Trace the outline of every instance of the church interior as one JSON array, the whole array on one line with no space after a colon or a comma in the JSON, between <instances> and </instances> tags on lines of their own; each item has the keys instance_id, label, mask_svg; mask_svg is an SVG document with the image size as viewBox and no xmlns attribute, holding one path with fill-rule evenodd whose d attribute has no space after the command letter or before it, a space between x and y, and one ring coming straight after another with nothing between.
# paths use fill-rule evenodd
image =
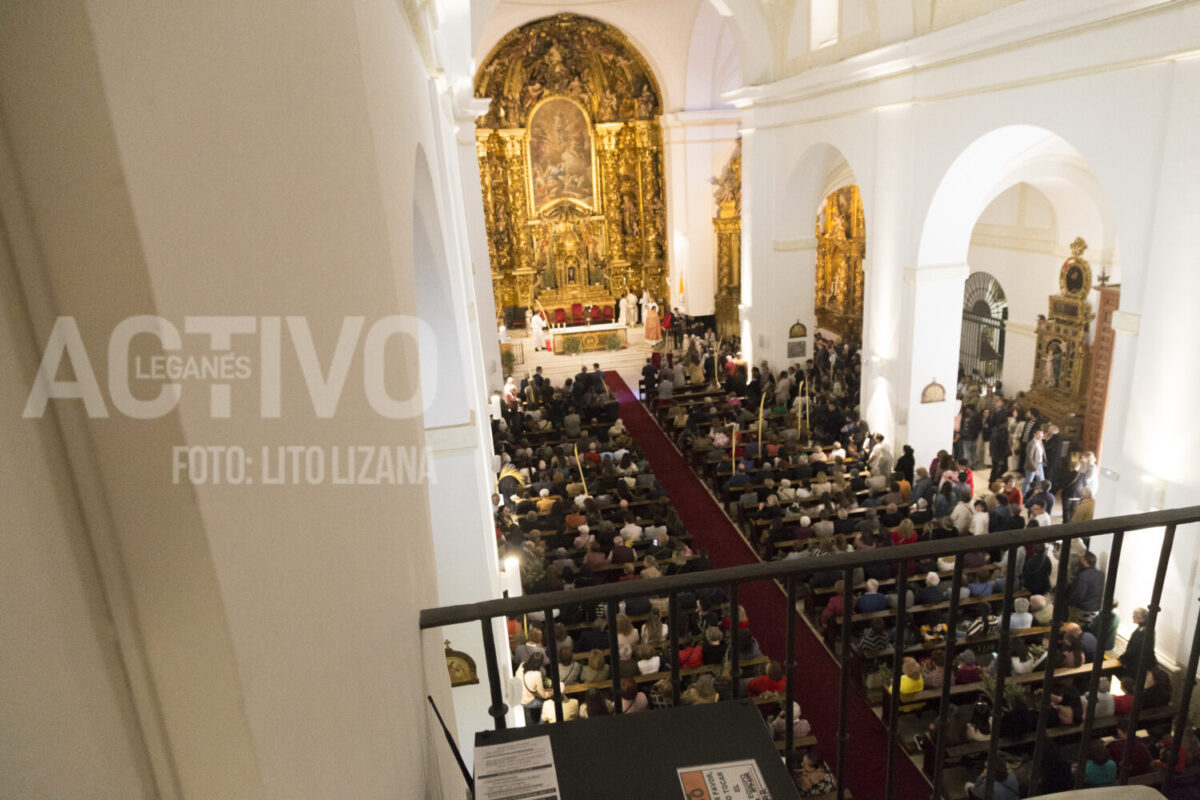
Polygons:
<instances>
[{"instance_id":1,"label":"church interior","mask_svg":"<svg viewBox=\"0 0 1200 800\"><path fill-rule=\"evenodd\" d=\"M1195 0L352 0L346 3L11 1L0 4L0 314L3 324L2 484L0 798L512 797L676 797L697 765L745 764L765 797L943 798L1100 797L1200 797L1200 571L1200 422L1183 408L1200 393L1200 363L1186 336L1200 292L1200 3ZM550 769L504 789L493 773L505 745L549 739Z\"/></svg>"}]
</instances>

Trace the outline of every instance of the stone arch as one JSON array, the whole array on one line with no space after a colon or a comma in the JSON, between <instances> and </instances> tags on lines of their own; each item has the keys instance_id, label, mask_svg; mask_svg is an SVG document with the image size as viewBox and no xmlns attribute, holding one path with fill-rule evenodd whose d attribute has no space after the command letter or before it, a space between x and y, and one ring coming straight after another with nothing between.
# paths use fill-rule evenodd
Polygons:
<instances>
[{"instance_id":1,"label":"stone arch","mask_svg":"<svg viewBox=\"0 0 1200 800\"><path fill-rule=\"evenodd\" d=\"M780 183L776 199L775 240L782 241L811 238L813 230L813 219L820 210L820 205L829 194L846 186L857 184L856 175L848 159L840 149L828 143L818 143L809 147L796 162L786 181ZM864 214L869 218L865 208L866 200L864 196Z\"/></svg>"},{"instance_id":2,"label":"stone arch","mask_svg":"<svg viewBox=\"0 0 1200 800\"><path fill-rule=\"evenodd\" d=\"M1055 207L1064 211L1086 207L1075 201L1085 197L1094 210L1093 224L1098 220L1100 241L1093 244L1102 252L1115 249L1115 228L1112 211L1098 181L1080 152L1059 135L1042 127L1030 125L1011 125L995 129L979 137L966 147L953 162L937 186L924 220L917 257L917 267L926 267L965 264L973 226L991 201L1012 185L1024 181L1068 202L1056 203Z\"/></svg>"}]
</instances>

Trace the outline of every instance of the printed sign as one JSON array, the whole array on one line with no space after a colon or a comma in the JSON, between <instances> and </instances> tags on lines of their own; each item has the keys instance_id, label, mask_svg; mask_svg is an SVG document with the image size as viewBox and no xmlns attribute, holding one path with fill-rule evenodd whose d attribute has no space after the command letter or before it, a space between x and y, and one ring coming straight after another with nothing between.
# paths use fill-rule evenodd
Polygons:
<instances>
[{"instance_id":1,"label":"printed sign","mask_svg":"<svg viewBox=\"0 0 1200 800\"><path fill-rule=\"evenodd\" d=\"M679 768L678 772L685 800L770 800L770 795L756 762L752 760Z\"/></svg>"},{"instance_id":2,"label":"printed sign","mask_svg":"<svg viewBox=\"0 0 1200 800\"><path fill-rule=\"evenodd\" d=\"M475 800L561 800L549 735L547 735L507 743L477 747L475 751Z\"/></svg>"}]
</instances>

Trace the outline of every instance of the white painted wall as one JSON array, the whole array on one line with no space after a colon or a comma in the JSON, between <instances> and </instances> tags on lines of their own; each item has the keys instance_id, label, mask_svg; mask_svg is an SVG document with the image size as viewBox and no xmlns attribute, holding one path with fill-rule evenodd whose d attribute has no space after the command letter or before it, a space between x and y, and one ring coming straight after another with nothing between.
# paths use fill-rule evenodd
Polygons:
<instances>
[{"instance_id":1,"label":"white painted wall","mask_svg":"<svg viewBox=\"0 0 1200 800\"><path fill-rule=\"evenodd\" d=\"M5 654L22 674L9 683L32 694L3 697L6 731L26 744L3 748L4 794L16 796L379 797L461 795L461 783L424 701L430 692L454 719L439 642L422 651L417 611L440 603L427 488L419 479L396 486L192 486L172 482L170 453L175 445L236 444L257 455L261 446L424 445L423 418L385 419L366 402L360 345L333 418L317 418L285 332L280 419L260 418L258 381L233 386L231 418L213 419L205 387L186 386L178 409L159 420L83 419L79 402L63 401L66 470L80 486L85 542L97 552L99 578L91 578L72 530L68 477L36 464L39 449L22 449L23 495L41 509L45 538L29 541L11 566L42 564L52 603L32 592L5 605L14 621L45 625L42 643L16 634ZM351 5L298 10L290 3L217 3L185 8L143 3L5 7L0 85L8 144L20 183L3 182L30 217L17 271L37 290L29 301L39 351L55 314L74 315L103 382L108 333L131 314L159 314L181 326L185 315L301 315L309 321L324 370L345 317L415 314L413 176L418 146L431 155L438 228L463 218L461 185L444 168L455 146L440 98L405 10L396 4L366 0ZM446 260L450 303L438 313L471 313L464 241L437 230L427 250ZM415 351L389 349L389 393L398 398L421 393ZM483 398L482 358L471 350L457 377L468 413ZM110 603L122 665L113 664L98 597ZM482 420L476 415L467 457L483 475ZM130 734L131 718L148 730L140 743ZM13 441L40 435L30 422ZM21 503L9 510L25 519L34 508ZM28 700L60 688L36 708ZM6 201L5 230L17 222ZM189 337L186 352L207 350Z\"/></svg>"},{"instance_id":2,"label":"white painted wall","mask_svg":"<svg viewBox=\"0 0 1200 800\"><path fill-rule=\"evenodd\" d=\"M0 685L0 786L1 796L14 798L101 797L152 798L157 794L112 627L113 623L78 502L71 485L59 430L53 419L23 420L22 413L41 353L34 344L14 264L8 258L14 232L10 226L0 254L0 319L6 346L0 349L0 369L10 379L0 382L0 427L5 445L0 451L0 482L5 488L4 520L0 530L4 556L0 561L0 604L8 611L0 617L0 669L6 677Z\"/></svg>"}]
</instances>

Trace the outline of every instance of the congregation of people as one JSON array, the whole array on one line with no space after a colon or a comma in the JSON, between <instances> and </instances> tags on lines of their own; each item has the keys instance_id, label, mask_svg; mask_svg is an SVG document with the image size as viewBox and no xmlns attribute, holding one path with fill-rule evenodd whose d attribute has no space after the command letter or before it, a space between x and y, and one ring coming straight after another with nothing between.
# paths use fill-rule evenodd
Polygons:
<instances>
[{"instance_id":1,"label":"congregation of people","mask_svg":"<svg viewBox=\"0 0 1200 800\"><path fill-rule=\"evenodd\" d=\"M1137 630L1110 666L1119 617L1116 607L1102 620L1103 570L1084 539L1075 539L1069 553L1041 544L1018 548L1011 577L1006 550L989 545L989 534L1093 518L1099 470L1093 453L1070 453L1058 428L1042 419L1037 409L965 383L953 443L927 465L917 465L911 446L894 447L860 418L861 355L854 343L816 337L812 358L777 369L745 363L733 341L719 341L708 335L684 335L647 359L638 389L663 428L764 559L810 559L815 567L804 582L806 611L831 646L849 636L864 684L890 693L892 652L903 649L898 708L901 714L932 714L938 705L930 690L956 686L946 745L1025 738L1037 727L1038 684L1029 679L1049 670L1079 670L1053 682L1054 725L1078 726L1086 706L1087 664L1104 661L1105 676L1093 716L1109 721L1129 712L1139 652L1149 653L1142 709L1167 710L1172 698L1170 676L1153 658L1153 641L1144 641L1145 608L1132 613ZM781 700L786 685L777 654L762 655L742 607L731 618L723 590L680 595L678 618L671 619L666 595L652 591L655 577L714 567L704 551L693 551L686 529L643 452L618 417L619 407L596 364L556 388L538 374L505 389L504 416L494 429L500 479L494 499L501 555L519 552L525 592L567 589L610 581L647 581L646 596L624 601L616 620L607 620L606 607L562 607L553 619L510 620L510 642L529 723L556 721L550 659L556 659L564 719L672 706L676 690L668 679L672 659L687 672L678 693L680 703L713 703L739 686L739 695ZM903 621L898 620L897 570L906 544L970 536L979 546L963 556L954 650L947 650L949 593L955 559L909 560ZM854 570L850 621L846 631L842 569L819 569L820 559L833 554L892 548L894 558ZM984 685L997 671L995 644L1007 619L1010 682L995 732ZM1124 747L1120 725L1099 726L1088 781L1097 785L1114 781L1112 751ZM1149 771L1165 754L1161 724L1135 743L1135 769ZM1028 761L994 774L995 797L1026 796ZM813 750L814 763L801 760L793 771L798 787L808 764L810 797L828 792L833 776ZM1061 559L1068 560L1057 639L1049 637ZM1044 792L1071 769L1055 746L1049 757ZM778 702L760 702L766 722L778 740L786 723ZM1200 760L1200 746L1184 741L1180 760ZM610 625L616 626L619 648L615 665L609 657ZM794 736L811 733L796 706ZM732 676L730 653L736 647L743 670ZM982 782L970 781L966 793L982 797ZM670 626L676 626L679 648L668 647ZM934 731L915 742L928 750ZM615 669L622 691L609 692ZM1009 583L1013 605L1003 607Z\"/></svg>"}]
</instances>

